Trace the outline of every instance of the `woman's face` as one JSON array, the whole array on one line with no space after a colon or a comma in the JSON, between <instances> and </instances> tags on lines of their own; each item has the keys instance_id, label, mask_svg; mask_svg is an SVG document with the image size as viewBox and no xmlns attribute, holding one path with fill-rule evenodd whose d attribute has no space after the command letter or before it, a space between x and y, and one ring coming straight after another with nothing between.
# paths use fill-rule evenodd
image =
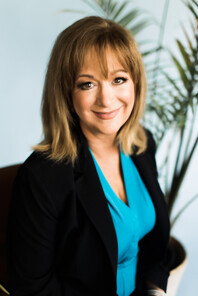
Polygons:
<instances>
[{"instance_id":1,"label":"woman's face","mask_svg":"<svg viewBox=\"0 0 198 296\"><path fill-rule=\"evenodd\" d=\"M87 138L94 137L99 137L103 135L111 136L115 137L120 128L122 127L129 117L133 109L135 96L134 91L134 84L129 72L127 72L119 62L114 52L108 49L106 53L108 74L106 79L101 70L97 56L94 50L89 51L85 58L84 63L77 76L72 94L73 100L73 104L75 111L78 115L82 131Z\"/></svg>"}]
</instances>

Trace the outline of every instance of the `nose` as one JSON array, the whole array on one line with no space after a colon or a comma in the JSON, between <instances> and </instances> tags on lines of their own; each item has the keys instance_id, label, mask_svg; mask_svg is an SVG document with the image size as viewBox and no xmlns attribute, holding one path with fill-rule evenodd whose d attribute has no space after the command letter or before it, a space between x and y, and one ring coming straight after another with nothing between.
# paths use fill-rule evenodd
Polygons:
<instances>
[{"instance_id":1,"label":"nose","mask_svg":"<svg viewBox=\"0 0 198 296\"><path fill-rule=\"evenodd\" d=\"M111 106L111 105L115 98L115 95L113 90L111 86L108 82L105 82L100 85L97 96L97 103L98 105L103 107L107 107Z\"/></svg>"}]
</instances>

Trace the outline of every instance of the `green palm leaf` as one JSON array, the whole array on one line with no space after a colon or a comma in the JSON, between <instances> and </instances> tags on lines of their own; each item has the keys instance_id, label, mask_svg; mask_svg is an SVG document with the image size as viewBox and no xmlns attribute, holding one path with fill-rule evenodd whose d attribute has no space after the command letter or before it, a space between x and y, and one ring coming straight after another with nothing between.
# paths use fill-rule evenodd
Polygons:
<instances>
[{"instance_id":1,"label":"green palm leaf","mask_svg":"<svg viewBox=\"0 0 198 296\"><path fill-rule=\"evenodd\" d=\"M167 79L173 86L177 91L182 98L185 98L185 96L181 91L181 90L178 86L174 79L172 79L165 71L164 74Z\"/></svg>"},{"instance_id":2,"label":"green palm leaf","mask_svg":"<svg viewBox=\"0 0 198 296\"><path fill-rule=\"evenodd\" d=\"M182 24L182 28L187 41L189 48L191 51L192 53L193 51L193 45L190 39L184 26Z\"/></svg>"},{"instance_id":3,"label":"green palm leaf","mask_svg":"<svg viewBox=\"0 0 198 296\"><path fill-rule=\"evenodd\" d=\"M139 15L140 11L136 9L135 9L131 11L121 19L118 21L118 23L125 27L133 20Z\"/></svg>"},{"instance_id":4,"label":"green palm leaf","mask_svg":"<svg viewBox=\"0 0 198 296\"><path fill-rule=\"evenodd\" d=\"M111 3L113 4L109 7L110 14L113 14L116 9L116 8L118 4L116 1L115 3Z\"/></svg>"},{"instance_id":5,"label":"green palm leaf","mask_svg":"<svg viewBox=\"0 0 198 296\"><path fill-rule=\"evenodd\" d=\"M185 49L182 43L180 42L182 41L176 40L178 47L183 57L185 63L187 67L187 68L192 75L193 75L194 71L194 66L191 60L190 56Z\"/></svg>"},{"instance_id":6,"label":"green palm leaf","mask_svg":"<svg viewBox=\"0 0 198 296\"><path fill-rule=\"evenodd\" d=\"M190 10L195 17L197 20L198 18L198 14L195 10L194 7L189 3L191 2L187 2L187 5ZM198 7L198 3L195 1L193 1L196 6Z\"/></svg>"},{"instance_id":7,"label":"green palm leaf","mask_svg":"<svg viewBox=\"0 0 198 296\"><path fill-rule=\"evenodd\" d=\"M81 0L85 3L95 11L97 11L95 12L99 15L103 15L104 16L105 13L105 15L106 17L106 14L102 8L102 6L100 6L97 0L92 1L86 0Z\"/></svg>"},{"instance_id":8,"label":"green palm leaf","mask_svg":"<svg viewBox=\"0 0 198 296\"><path fill-rule=\"evenodd\" d=\"M197 6L198 8L198 1L194 0L191 1L196 5L194 6Z\"/></svg>"},{"instance_id":9,"label":"green palm leaf","mask_svg":"<svg viewBox=\"0 0 198 296\"><path fill-rule=\"evenodd\" d=\"M120 15L126 7L128 5L128 1L124 1L123 3L118 9L115 14L115 15L112 16L112 20L115 21L116 21L117 17L121 16Z\"/></svg>"},{"instance_id":10,"label":"green palm leaf","mask_svg":"<svg viewBox=\"0 0 198 296\"><path fill-rule=\"evenodd\" d=\"M117 2L113 2L112 0L109 0L107 6L107 10L111 15L115 9L117 5Z\"/></svg>"},{"instance_id":11,"label":"green palm leaf","mask_svg":"<svg viewBox=\"0 0 198 296\"><path fill-rule=\"evenodd\" d=\"M187 89L188 87L188 80L185 69L183 68L181 64L178 60L173 54L172 56L173 62L174 62L178 71L180 75L180 77L183 83L185 88Z\"/></svg>"},{"instance_id":12,"label":"green palm leaf","mask_svg":"<svg viewBox=\"0 0 198 296\"><path fill-rule=\"evenodd\" d=\"M171 222L171 228L172 228L177 220L181 215L189 206L192 202L193 202L198 198L198 194L197 194L187 202L176 215Z\"/></svg>"},{"instance_id":13,"label":"green palm leaf","mask_svg":"<svg viewBox=\"0 0 198 296\"><path fill-rule=\"evenodd\" d=\"M56 12L57 14L64 13L75 13L86 14L87 12L83 10L71 9L62 9Z\"/></svg>"},{"instance_id":14,"label":"green palm leaf","mask_svg":"<svg viewBox=\"0 0 198 296\"><path fill-rule=\"evenodd\" d=\"M150 22L149 20L143 20L145 21L141 21L133 26L129 29L132 33L134 35L136 35L140 32L147 26L151 23ZM147 51L147 55L149 54ZM159 48L158 49L159 51Z\"/></svg>"}]
</instances>

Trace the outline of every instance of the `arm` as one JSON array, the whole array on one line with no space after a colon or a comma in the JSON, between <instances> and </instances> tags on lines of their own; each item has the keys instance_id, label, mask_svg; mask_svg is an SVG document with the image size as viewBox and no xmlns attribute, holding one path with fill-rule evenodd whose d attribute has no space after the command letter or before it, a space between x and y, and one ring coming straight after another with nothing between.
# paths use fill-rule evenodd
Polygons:
<instances>
[{"instance_id":1,"label":"arm","mask_svg":"<svg viewBox=\"0 0 198 296\"><path fill-rule=\"evenodd\" d=\"M147 291L147 295L150 296L164 296L165 294L164 290L163 290L154 284L148 281L146 283Z\"/></svg>"},{"instance_id":2,"label":"arm","mask_svg":"<svg viewBox=\"0 0 198 296\"><path fill-rule=\"evenodd\" d=\"M156 211L156 224L153 230L145 237L144 237L140 243L140 249L142 250L140 258L140 266L139 273L142 280L142 284L145 289L156 289L161 292L166 291L167 282L169 274L169 260L170 250L168 249L169 237L170 226L168 213L167 208L163 194L157 181L158 174L157 169L156 161L155 159L156 145L151 133L147 129L146 131L148 140L148 144L147 149L143 157L144 161L148 165L151 177L150 176L149 185L152 184L152 186L149 186L151 196L155 205Z\"/></svg>"},{"instance_id":3,"label":"arm","mask_svg":"<svg viewBox=\"0 0 198 296\"><path fill-rule=\"evenodd\" d=\"M20 170L15 183L9 218L8 235L8 262L9 284L11 295L19 296L39 296L60 295L60 284L56 276L54 269L54 257L56 241L57 215L54 204L52 202L49 193L35 174L30 169L23 166Z\"/></svg>"}]
</instances>

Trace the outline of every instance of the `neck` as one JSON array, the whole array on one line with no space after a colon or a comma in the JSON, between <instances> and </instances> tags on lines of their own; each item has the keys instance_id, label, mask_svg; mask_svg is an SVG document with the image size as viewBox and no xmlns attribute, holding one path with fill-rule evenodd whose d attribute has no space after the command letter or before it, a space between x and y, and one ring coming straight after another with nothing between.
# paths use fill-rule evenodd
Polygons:
<instances>
[{"instance_id":1,"label":"neck","mask_svg":"<svg viewBox=\"0 0 198 296\"><path fill-rule=\"evenodd\" d=\"M88 144L91 150L94 155L100 157L104 157L109 155L113 153L117 153L119 151L117 142L116 141L116 137L111 135L98 135L88 134L86 133L85 137L86 137Z\"/></svg>"}]
</instances>

